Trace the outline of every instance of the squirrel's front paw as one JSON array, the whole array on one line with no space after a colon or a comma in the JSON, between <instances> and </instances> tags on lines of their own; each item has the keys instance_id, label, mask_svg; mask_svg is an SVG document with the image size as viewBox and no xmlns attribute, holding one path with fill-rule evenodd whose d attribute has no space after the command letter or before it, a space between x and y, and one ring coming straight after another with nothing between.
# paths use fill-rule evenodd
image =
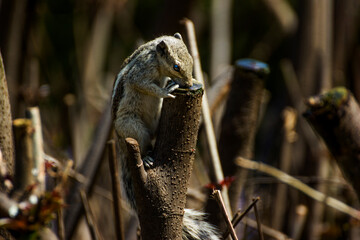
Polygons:
<instances>
[{"instance_id":1,"label":"squirrel's front paw","mask_svg":"<svg viewBox=\"0 0 360 240\"><path fill-rule=\"evenodd\" d=\"M172 81L165 87L165 89L167 93L166 97L175 98L175 96L171 94L174 91L178 88L179 88L179 86L176 82Z\"/></svg>"},{"instance_id":2,"label":"squirrel's front paw","mask_svg":"<svg viewBox=\"0 0 360 240\"><path fill-rule=\"evenodd\" d=\"M154 163L154 159L153 158L149 156L145 156L142 160L145 168L148 169L152 167L153 167Z\"/></svg>"}]
</instances>

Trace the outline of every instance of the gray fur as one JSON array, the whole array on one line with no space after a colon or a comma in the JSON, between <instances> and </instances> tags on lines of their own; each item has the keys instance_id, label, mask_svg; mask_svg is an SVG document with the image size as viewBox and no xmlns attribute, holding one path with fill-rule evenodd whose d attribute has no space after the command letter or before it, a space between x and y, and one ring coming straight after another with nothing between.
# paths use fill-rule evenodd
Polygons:
<instances>
[{"instance_id":1,"label":"gray fur","mask_svg":"<svg viewBox=\"0 0 360 240\"><path fill-rule=\"evenodd\" d=\"M218 234L218 230L213 226L207 222L206 221L206 214L202 212L197 211L190 209L185 209L185 212L183 220L183 234L182 239L185 240L195 240L199 239L204 240L219 240L220 238Z\"/></svg>"},{"instance_id":2,"label":"gray fur","mask_svg":"<svg viewBox=\"0 0 360 240\"><path fill-rule=\"evenodd\" d=\"M151 143L154 138L159 119L162 103L162 98L174 96L170 93L179 86L172 84L165 87L166 83L170 78L181 86L187 87L192 86L193 80L192 76L193 66L193 60L186 47L182 39L180 34L177 33L173 36L162 36L141 46L129 57L124 62L114 84L112 96L112 112L116 133L118 140L120 152L119 156L122 169L122 178L128 199L132 207L136 209L133 187L131 180L130 172L126 160L128 155L125 143L125 138L130 137L136 139L139 143L142 159L147 158L146 163L151 163L152 158L147 155L148 151L153 149ZM186 210L184 217L183 240L198 239L205 239L214 240L218 239L212 226L203 221L203 214L190 210Z\"/></svg>"}]
</instances>

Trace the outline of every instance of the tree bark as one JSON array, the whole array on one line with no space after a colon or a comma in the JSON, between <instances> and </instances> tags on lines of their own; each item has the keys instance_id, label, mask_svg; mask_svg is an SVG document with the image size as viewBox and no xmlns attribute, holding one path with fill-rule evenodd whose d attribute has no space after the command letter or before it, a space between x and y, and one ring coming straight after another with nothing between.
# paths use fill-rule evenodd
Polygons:
<instances>
[{"instance_id":1,"label":"tree bark","mask_svg":"<svg viewBox=\"0 0 360 240\"><path fill-rule=\"evenodd\" d=\"M5 162L6 166L7 173L11 175L13 174L14 162L13 151L13 145L12 121L10 103L8 90L4 67L1 54L0 52L0 117L1 115L0 122L0 149L2 153L4 162ZM2 190L1 188L0 186L0 190Z\"/></svg>"},{"instance_id":2,"label":"tree bark","mask_svg":"<svg viewBox=\"0 0 360 240\"><path fill-rule=\"evenodd\" d=\"M163 107L159 124L159 130L154 150L154 167L145 171L140 158L139 147L137 143L134 139L126 139L130 156L128 164L131 169L135 193L136 204L141 227L142 240L155 239L163 239L182 240L182 221L186 199L186 193L195 155L195 150L201 110L201 104L203 89L198 88L190 91L176 91L175 95L176 99L164 99Z\"/></svg>"},{"instance_id":3,"label":"tree bark","mask_svg":"<svg viewBox=\"0 0 360 240\"><path fill-rule=\"evenodd\" d=\"M334 157L344 176L353 187L359 199L360 197L360 141L360 108L350 91L342 87L338 87L318 96L310 97L307 101L307 110L303 115L314 129L322 138L325 142L328 148Z\"/></svg>"},{"instance_id":4,"label":"tree bark","mask_svg":"<svg viewBox=\"0 0 360 240\"><path fill-rule=\"evenodd\" d=\"M234 159L239 156L250 159L253 159L253 151L255 138L256 128L258 121L258 116L264 88L265 79L269 72L267 64L254 60L244 59L236 62L236 68L231 86L229 96L226 104L226 108L221 125L221 131L219 143L219 153L222 160L222 166L225 176L235 176L235 180L231 185L229 189L229 195L232 211L236 213L238 200L241 192L242 179L246 178L246 173L236 166Z\"/></svg>"}]
</instances>

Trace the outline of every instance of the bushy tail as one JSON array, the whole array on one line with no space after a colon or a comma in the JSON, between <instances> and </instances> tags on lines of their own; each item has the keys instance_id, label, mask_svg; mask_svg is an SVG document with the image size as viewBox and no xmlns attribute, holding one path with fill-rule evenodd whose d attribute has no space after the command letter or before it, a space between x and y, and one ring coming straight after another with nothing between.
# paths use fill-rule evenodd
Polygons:
<instances>
[{"instance_id":1,"label":"bushy tail","mask_svg":"<svg viewBox=\"0 0 360 240\"><path fill-rule=\"evenodd\" d=\"M185 209L185 211L183 221L183 234L182 239L185 240L220 240L219 233L215 226L212 225L207 222L206 221L206 214L201 212L189 209Z\"/></svg>"}]
</instances>

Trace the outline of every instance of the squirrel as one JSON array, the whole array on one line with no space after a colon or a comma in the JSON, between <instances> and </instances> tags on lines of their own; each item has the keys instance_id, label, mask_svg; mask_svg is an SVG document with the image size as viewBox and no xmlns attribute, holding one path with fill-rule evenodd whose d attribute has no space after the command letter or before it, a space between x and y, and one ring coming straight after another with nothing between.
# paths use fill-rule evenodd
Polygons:
<instances>
[{"instance_id":1,"label":"squirrel","mask_svg":"<svg viewBox=\"0 0 360 240\"><path fill-rule=\"evenodd\" d=\"M196 80L192 78L193 64L193 60L187 49L179 33L175 33L174 36L161 36L140 46L137 50L124 61L114 83L112 95L112 116L120 150L120 163L122 170L122 178L128 200L133 209L136 209L134 193L130 171L126 163L127 153L125 138L131 137L138 141L144 165L147 169L153 166L154 159L148 154L152 149L152 142L155 138L157 126L159 121L163 98L176 98L171 93L180 86L183 87L191 87ZM185 209L183 221L183 232L182 236L183 240L192 240L199 239L216 240L220 239L217 233L216 228L205 221L205 214L194 210Z\"/></svg>"}]
</instances>

